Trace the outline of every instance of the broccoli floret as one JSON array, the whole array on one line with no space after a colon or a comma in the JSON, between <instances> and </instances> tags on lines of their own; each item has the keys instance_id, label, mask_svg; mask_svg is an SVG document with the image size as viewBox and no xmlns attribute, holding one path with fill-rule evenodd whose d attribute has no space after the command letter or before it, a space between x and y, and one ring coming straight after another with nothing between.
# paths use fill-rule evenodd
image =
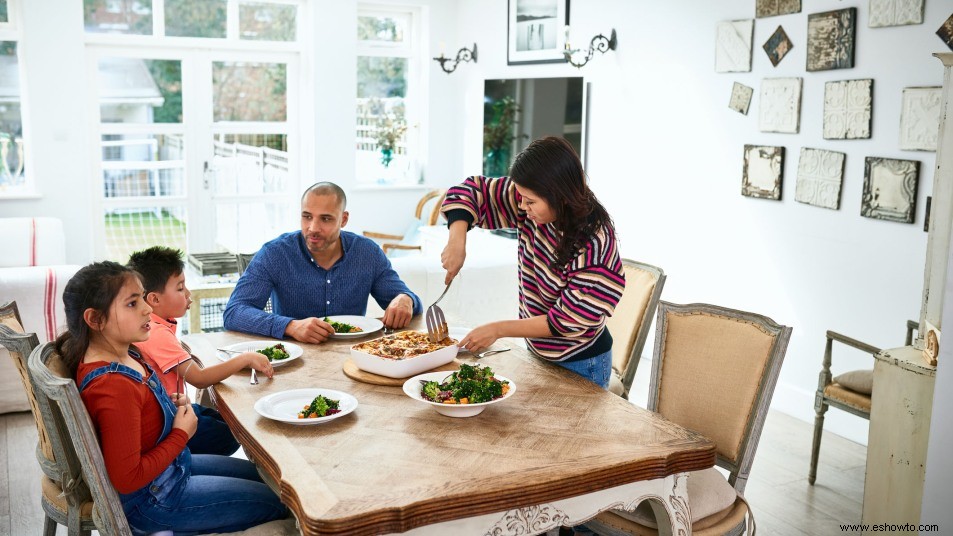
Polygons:
<instances>
[{"instance_id":1,"label":"broccoli floret","mask_svg":"<svg viewBox=\"0 0 953 536\"><path fill-rule=\"evenodd\" d=\"M440 392L440 386L438 382L432 381L422 381L423 385L422 390L422 395L427 398L437 402L438 396Z\"/></svg>"}]
</instances>

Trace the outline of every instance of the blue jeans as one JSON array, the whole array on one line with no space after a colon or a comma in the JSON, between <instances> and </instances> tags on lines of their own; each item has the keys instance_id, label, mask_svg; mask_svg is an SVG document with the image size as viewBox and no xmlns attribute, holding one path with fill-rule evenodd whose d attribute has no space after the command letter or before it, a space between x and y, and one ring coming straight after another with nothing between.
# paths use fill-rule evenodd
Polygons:
<instances>
[{"instance_id":1,"label":"blue jeans","mask_svg":"<svg viewBox=\"0 0 953 536\"><path fill-rule=\"evenodd\" d=\"M148 533L173 530L176 536L182 536L212 532L229 532L240 531L270 521L287 517L289 512L270 488L262 482L253 464L247 460L215 455L193 455L190 476L177 492L160 503L151 495L147 494L140 500L126 508L128 522L138 532Z\"/></svg>"},{"instance_id":2,"label":"blue jeans","mask_svg":"<svg viewBox=\"0 0 953 536\"><path fill-rule=\"evenodd\" d=\"M217 410L196 404L191 404L198 419L197 431L186 445L193 455L200 454L215 454L225 456L229 456L238 450L239 444L228 427L223 418Z\"/></svg>"},{"instance_id":3,"label":"blue jeans","mask_svg":"<svg viewBox=\"0 0 953 536\"><path fill-rule=\"evenodd\" d=\"M604 389L608 389L612 367L612 356L610 351L585 360L566 362L555 362L554 364L558 365L579 375L598 385Z\"/></svg>"}]
</instances>

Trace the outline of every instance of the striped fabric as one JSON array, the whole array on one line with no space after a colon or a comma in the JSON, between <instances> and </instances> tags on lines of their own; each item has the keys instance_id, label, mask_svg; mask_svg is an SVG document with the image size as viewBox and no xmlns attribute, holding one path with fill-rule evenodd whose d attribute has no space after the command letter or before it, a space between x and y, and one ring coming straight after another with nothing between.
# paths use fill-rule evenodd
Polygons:
<instances>
[{"instance_id":1,"label":"striped fabric","mask_svg":"<svg viewBox=\"0 0 953 536\"><path fill-rule=\"evenodd\" d=\"M51 341L56 338L56 331L57 327L56 314L58 294L57 293L57 276L53 267L47 269L43 306L44 318L45 322L44 326L47 334L47 340Z\"/></svg>"},{"instance_id":2,"label":"striped fabric","mask_svg":"<svg viewBox=\"0 0 953 536\"><path fill-rule=\"evenodd\" d=\"M564 361L591 346L604 329L606 318L612 315L625 287L625 278L613 228L605 225L587 242L577 256L562 270L551 270L559 235L552 224L538 225L517 208L521 199L510 178L490 178L475 176L467 179L463 184L450 188L441 210L445 213L456 210L464 210L471 216L474 225L489 229L514 228L518 230L519 244L518 251L520 291L520 318L547 316L551 331L558 337L527 339L530 348L541 357L551 361Z\"/></svg>"}]
</instances>

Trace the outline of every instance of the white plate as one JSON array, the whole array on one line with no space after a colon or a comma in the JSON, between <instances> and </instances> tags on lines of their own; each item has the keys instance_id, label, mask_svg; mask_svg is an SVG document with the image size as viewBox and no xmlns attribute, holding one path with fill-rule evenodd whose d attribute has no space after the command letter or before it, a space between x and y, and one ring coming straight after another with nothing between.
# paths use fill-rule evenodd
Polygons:
<instances>
[{"instance_id":1,"label":"white plate","mask_svg":"<svg viewBox=\"0 0 953 536\"><path fill-rule=\"evenodd\" d=\"M303 353L303 349L296 344L283 341L273 340L258 340L238 343L222 347L223 349L241 352L260 350L278 344L283 344L286 350L289 354L289 358L282 360L275 360L270 362L274 368L283 365L300 357ZM217 358L224 362L228 360L235 355L216 350Z\"/></svg>"},{"instance_id":2,"label":"white plate","mask_svg":"<svg viewBox=\"0 0 953 536\"><path fill-rule=\"evenodd\" d=\"M449 327L449 336L452 338L457 340L458 342L464 338L472 329L468 327Z\"/></svg>"},{"instance_id":3,"label":"white plate","mask_svg":"<svg viewBox=\"0 0 953 536\"><path fill-rule=\"evenodd\" d=\"M351 315L328 316L327 319L341 323L346 323L363 329L363 332L351 333L335 333L330 336L334 339L351 339L366 336L380 330L384 327L382 322L378 319L368 317Z\"/></svg>"},{"instance_id":4,"label":"white plate","mask_svg":"<svg viewBox=\"0 0 953 536\"><path fill-rule=\"evenodd\" d=\"M335 390L315 388L306 388L283 391L264 396L255 403L254 408L261 416L281 422L297 425L307 425L322 424L351 413L358 405L357 399L349 394ZM338 400L340 412L324 417L299 419L296 415L313 401L319 394L333 400Z\"/></svg>"},{"instance_id":5,"label":"white plate","mask_svg":"<svg viewBox=\"0 0 953 536\"><path fill-rule=\"evenodd\" d=\"M421 374L413 377L404 382L403 391L412 399L431 405L438 413L452 417L471 417L479 414L488 406L506 400L516 392L516 386L512 381L498 374L493 374L499 381L509 381L509 389L505 395L492 401L474 404L442 404L428 400L421 395L421 380L443 382L452 372L433 372Z\"/></svg>"}]
</instances>

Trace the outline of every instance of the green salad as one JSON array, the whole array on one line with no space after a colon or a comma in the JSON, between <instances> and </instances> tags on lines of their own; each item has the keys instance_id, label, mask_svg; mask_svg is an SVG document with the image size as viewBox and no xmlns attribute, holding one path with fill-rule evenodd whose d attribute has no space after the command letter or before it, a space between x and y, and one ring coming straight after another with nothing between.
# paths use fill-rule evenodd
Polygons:
<instances>
[{"instance_id":1,"label":"green salad","mask_svg":"<svg viewBox=\"0 0 953 536\"><path fill-rule=\"evenodd\" d=\"M324 417L340 412L339 401L327 398L322 395L317 395L313 401L300 412L298 414L299 419Z\"/></svg>"},{"instance_id":2,"label":"green salad","mask_svg":"<svg viewBox=\"0 0 953 536\"><path fill-rule=\"evenodd\" d=\"M421 393L422 397L430 401L445 404L474 404L486 402L499 398L505 395L509 389L509 383L496 378L491 368L486 366L462 364L459 371L453 373L442 382L420 380L422 384Z\"/></svg>"},{"instance_id":3,"label":"green salad","mask_svg":"<svg viewBox=\"0 0 953 536\"><path fill-rule=\"evenodd\" d=\"M284 360L290 358L290 355L283 344L279 343L259 350L256 352L266 356L270 362Z\"/></svg>"},{"instance_id":4,"label":"green salad","mask_svg":"<svg viewBox=\"0 0 953 536\"><path fill-rule=\"evenodd\" d=\"M326 317L323 320L331 325L335 332L336 333L357 333L364 332L362 328L347 323L341 322L333 321Z\"/></svg>"}]
</instances>

